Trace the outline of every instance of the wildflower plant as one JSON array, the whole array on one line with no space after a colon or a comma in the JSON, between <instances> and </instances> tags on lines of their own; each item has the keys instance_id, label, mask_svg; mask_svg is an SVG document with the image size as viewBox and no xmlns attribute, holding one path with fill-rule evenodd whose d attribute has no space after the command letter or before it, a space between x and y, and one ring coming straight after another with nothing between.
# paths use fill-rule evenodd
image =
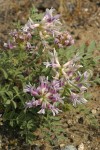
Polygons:
<instances>
[{"instance_id":1,"label":"wildflower plant","mask_svg":"<svg viewBox=\"0 0 100 150\"><path fill-rule=\"evenodd\" d=\"M93 61L92 56L93 48L87 48L88 50L87 54L91 53L90 57L86 58L85 52L86 48L81 47L78 51L74 46L74 40L68 32L63 30L63 26L60 20L60 15L54 15L54 10L52 7L51 9L47 9L43 17L40 21L33 21L32 18L29 18L28 22L23 26L18 29L11 31L9 41L6 43L4 43L4 51L1 50L0 59L0 73L1 75L0 80L1 84L0 89L0 95L2 106L2 112L4 119L4 121L9 120L11 126L19 126L21 130L21 135L25 135L29 141L33 135L32 133L39 125L38 121L42 120L41 119L41 114L45 115L49 113L50 115L52 112L53 116L54 116L61 112L62 112L62 108L65 103L72 104L75 108L79 104L85 104L87 101L84 95L90 85L90 79L92 74L89 68L89 62L87 66L85 63L91 61L95 66L95 61Z\"/></svg>"}]
</instances>

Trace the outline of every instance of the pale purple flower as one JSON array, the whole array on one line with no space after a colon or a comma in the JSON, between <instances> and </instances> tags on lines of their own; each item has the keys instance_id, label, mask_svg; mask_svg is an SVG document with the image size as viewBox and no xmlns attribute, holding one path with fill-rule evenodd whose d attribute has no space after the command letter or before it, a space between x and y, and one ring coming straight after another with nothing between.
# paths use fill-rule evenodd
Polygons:
<instances>
[{"instance_id":1,"label":"pale purple flower","mask_svg":"<svg viewBox=\"0 0 100 150\"><path fill-rule=\"evenodd\" d=\"M54 37L55 33L59 31L61 27L61 22L59 20L59 16L61 15L54 15L53 13L55 9L51 8L52 9L46 9L46 12L40 24L42 35L42 40L48 38L46 37L50 36Z\"/></svg>"},{"instance_id":2,"label":"pale purple flower","mask_svg":"<svg viewBox=\"0 0 100 150\"><path fill-rule=\"evenodd\" d=\"M26 104L26 108L32 108L33 106L33 105L32 101L27 102L24 104Z\"/></svg>"},{"instance_id":3,"label":"pale purple flower","mask_svg":"<svg viewBox=\"0 0 100 150\"><path fill-rule=\"evenodd\" d=\"M30 49L33 47L31 45L30 42L27 42L26 45L27 48Z\"/></svg>"},{"instance_id":4,"label":"pale purple flower","mask_svg":"<svg viewBox=\"0 0 100 150\"><path fill-rule=\"evenodd\" d=\"M24 90L22 90L26 93L29 92L27 93L31 93L31 92L33 88L33 87L29 82L29 85L25 86Z\"/></svg>"},{"instance_id":5,"label":"pale purple flower","mask_svg":"<svg viewBox=\"0 0 100 150\"><path fill-rule=\"evenodd\" d=\"M73 106L76 106L78 104L82 104L83 102L83 104L87 102L87 101L83 96L82 94L77 94L73 92L71 92L70 99L73 104Z\"/></svg>"},{"instance_id":6,"label":"pale purple flower","mask_svg":"<svg viewBox=\"0 0 100 150\"><path fill-rule=\"evenodd\" d=\"M84 78L84 80L88 81L89 78L92 77L92 71L91 70L87 70L89 71L85 71L83 74Z\"/></svg>"},{"instance_id":7,"label":"pale purple flower","mask_svg":"<svg viewBox=\"0 0 100 150\"><path fill-rule=\"evenodd\" d=\"M4 43L4 47L9 49L13 49L17 47L13 44L15 43L11 43L9 40L8 43Z\"/></svg>"},{"instance_id":8,"label":"pale purple flower","mask_svg":"<svg viewBox=\"0 0 100 150\"><path fill-rule=\"evenodd\" d=\"M33 101L32 105L34 106L38 106L41 105L41 101L39 100L35 100L33 97L32 101Z\"/></svg>"},{"instance_id":9,"label":"pale purple flower","mask_svg":"<svg viewBox=\"0 0 100 150\"><path fill-rule=\"evenodd\" d=\"M28 22L27 22L23 28L22 27L23 32L27 32L31 29L35 29L35 28L39 27L39 24L35 24L31 18L29 18Z\"/></svg>"},{"instance_id":10,"label":"pale purple flower","mask_svg":"<svg viewBox=\"0 0 100 150\"><path fill-rule=\"evenodd\" d=\"M56 50L54 48L54 53L50 53L51 57L50 60L51 58L51 62L46 62L42 63L47 66L46 67L47 69L50 65L52 68L60 68L61 66L58 59Z\"/></svg>"},{"instance_id":11,"label":"pale purple flower","mask_svg":"<svg viewBox=\"0 0 100 150\"><path fill-rule=\"evenodd\" d=\"M54 42L57 44L61 43L59 42L61 41L57 38L56 37Z\"/></svg>"},{"instance_id":12,"label":"pale purple flower","mask_svg":"<svg viewBox=\"0 0 100 150\"><path fill-rule=\"evenodd\" d=\"M80 86L80 91L86 91L87 89L87 87L83 85Z\"/></svg>"},{"instance_id":13,"label":"pale purple flower","mask_svg":"<svg viewBox=\"0 0 100 150\"><path fill-rule=\"evenodd\" d=\"M58 108L53 105L49 105L49 109L52 111L53 115L54 116L58 114L59 112L63 112L62 111L58 109Z\"/></svg>"},{"instance_id":14,"label":"pale purple flower","mask_svg":"<svg viewBox=\"0 0 100 150\"><path fill-rule=\"evenodd\" d=\"M44 65L46 65L46 68L51 67L52 67L53 71L54 69L55 74L56 74L54 78L57 79L59 79L63 77L67 80L69 80L77 70L81 67L84 67L82 65L78 65L74 62L77 62L80 58L78 54L76 54L76 55L73 59L62 65L63 64L60 64L57 54L56 50L54 48L54 53L50 53L51 57L51 59L50 57L51 62L44 62Z\"/></svg>"},{"instance_id":15,"label":"pale purple flower","mask_svg":"<svg viewBox=\"0 0 100 150\"><path fill-rule=\"evenodd\" d=\"M61 93L59 93L61 89L60 85L61 87L61 82L59 81L54 81L56 80L49 82L48 80L48 76L47 78L43 77L40 77L39 80L40 82L38 86L36 88L34 85L34 88L31 84L27 85L24 89L24 92L30 93L33 98L31 101L27 102L26 103L26 107L30 108L40 106L41 110L37 113L41 113L44 114L46 109L48 109L52 111L54 113L52 114L56 114L61 110L57 110L59 109L53 106L58 103L62 103L63 105L63 99L60 94Z\"/></svg>"},{"instance_id":16,"label":"pale purple flower","mask_svg":"<svg viewBox=\"0 0 100 150\"><path fill-rule=\"evenodd\" d=\"M42 108L39 112L38 110L38 114L45 114L45 109Z\"/></svg>"},{"instance_id":17,"label":"pale purple flower","mask_svg":"<svg viewBox=\"0 0 100 150\"><path fill-rule=\"evenodd\" d=\"M68 32L64 31L63 32L59 31L60 32L55 32L54 36L55 40L54 38L54 43L58 45L58 47L62 48L68 46L70 46L74 44L74 40L70 34Z\"/></svg>"},{"instance_id":18,"label":"pale purple flower","mask_svg":"<svg viewBox=\"0 0 100 150\"><path fill-rule=\"evenodd\" d=\"M78 70L78 76L79 80L75 79L77 84L81 91L83 91L88 90L86 89L90 86L89 82L89 78L90 78L92 74L91 71L85 71L82 75Z\"/></svg>"},{"instance_id":19,"label":"pale purple flower","mask_svg":"<svg viewBox=\"0 0 100 150\"><path fill-rule=\"evenodd\" d=\"M54 17L53 12L56 10L52 8L50 9L46 9L46 12L42 20L43 21L50 23L58 20L60 16L61 15L55 15Z\"/></svg>"},{"instance_id":20,"label":"pale purple flower","mask_svg":"<svg viewBox=\"0 0 100 150\"><path fill-rule=\"evenodd\" d=\"M16 37L18 36L18 31L15 29L9 33L11 36Z\"/></svg>"},{"instance_id":21,"label":"pale purple flower","mask_svg":"<svg viewBox=\"0 0 100 150\"><path fill-rule=\"evenodd\" d=\"M46 67L47 68L53 65L51 63L47 61L48 62L43 62L43 63Z\"/></svg>"},{"instance_id":22,"label":"pale purple flower","mask_svg":"<svg viewBox=\"0 0 100 150\"><path fill-rule=\"evenodd\" d=\"M61 90L63 85L63 83L62 79L60 80L53 80L51 83L51 88L52 90L52 87L55 92Z\"/></svg>"},{"instance_id":23,"label":"pale purple flower","mask_svg":"<svg viewBox=\"0 0 100 150\"><path fill-rule=\"evenodd\" d=\"M30 42L27 42L26 45L26 49L31 50L35 48L35 46L32 46Z\"/></svg>"}]
</instances>

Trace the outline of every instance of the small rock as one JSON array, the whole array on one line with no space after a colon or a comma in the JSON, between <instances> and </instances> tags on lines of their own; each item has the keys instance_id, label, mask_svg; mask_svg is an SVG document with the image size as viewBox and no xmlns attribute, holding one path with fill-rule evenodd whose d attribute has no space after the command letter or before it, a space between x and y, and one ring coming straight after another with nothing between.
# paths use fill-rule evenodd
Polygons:
<instances>
[{"instance_id":1,"label":"small rock","mask_svg":"<svg viewBox=\"0 0 100 150\"><path fill-rule=\"evenodd\" d=\"M94 116L97 112L95 109L92 109L91 111Z\"/></svg>"},{"instance_id":2,"label":"small rock","mask_svg":"<svg viewBox=\"0 0 100 150\"><path fill-rule=\"evenodd\" d=\"M86 8L85 7L84 11L87 12L90 10Z\"/></svg>"},{"instance_id":3,"label":"small rock","mask_svg":"<svg viewBox=\"0 0 100 150\"><path fill-rule=\"evenodd\" d=\"M60 144L60 148L61 148L65 147L65 144Z\"/></svg>"},{"instance_id":4,"label":"small rock","mask_svg":"<svg viewBox=\"0 0 100 150\"><path fill-rule=\"evenodd\" d=\"M78 150L84 150L84 144L82 143L78 146Z\"/></svg>"},{"instance_id":5,"label":"small rock","mask_svg":"<svg viewBox=\"0 0 100 150\"><path fill-rule=\"evenodd\" d=\"M64 148L60 150L77 150L75 146L71 145L69 145Z\"/></svg>"},{"instance_id":6,"label":"small rock","mask_svg":"<svg viewBox=\"0 0 100 150\"><path fill-rule=\"evenodd\" d=\"M69 127L73 125L72 120L69 119L67 122L68 126Z\"/></svg>"},{"instance_id":7,"label":"small rock","mask_svg":"<svg viewBox=\"0 0 100 150\"><path fill-rule=\"evenodd\" d=\"M87 141L87 144L90 144L90 141Z\"/></svg>"}]
</instances>

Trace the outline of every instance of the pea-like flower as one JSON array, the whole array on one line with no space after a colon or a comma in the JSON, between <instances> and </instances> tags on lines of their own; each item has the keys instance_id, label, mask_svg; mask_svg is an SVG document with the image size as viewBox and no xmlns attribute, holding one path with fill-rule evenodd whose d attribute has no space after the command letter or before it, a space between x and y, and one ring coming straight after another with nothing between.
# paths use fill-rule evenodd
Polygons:
<instances>
[{"instance_id":1,"label":"pea-like flower","mask_svg":"<svg viewBox=\"0 0 100 150\"><path fill-rule=\"evenodd\" d=\"M63 99L60 94L60 92L59 94L61 87L60 88L61 83L60 85L59 81L54 81L54 80L51 82L49 82L47 78L43 77L40 77L39 81L40 81L39 87L38 85L36 89L36 87L31 85L32 84L27 85L24 89L24 93L25 92L32 94L30 95L33 96L32 100L28 102L26 102L26 107L30 108L40 106L41 108L39 112L37 113L44 114L45 114L45 110L49 109L50 110L52 111L53 115L57 114L61 111L57 108L57 106L59 103L63 103Z\"/></svg>"},{"instance_id":2,"label":"pea-like flower","mask_svg":"<svg viewBox=\"0 0 100 150\"><path fill-rule=\"evenodd\" d=\"M57 21L58 21L58 20L60 16L61 15L55 15L54 17L53 12L56 10L52 8L50 9L46 9L46 12L42 20L44 22L51 23Z\"/></svg>"},{"instance_id":3,"label":"pea-like flower","mask_svg":"<svg viewBox=\"0 0 100 150\"><path fill-rule=\"evenodd\" d=\"M69 82L70 85L74 85L74 87L78 88L81 93L84 93L88 88L90 86L89 79L92 75L91 71L89 70L85 71L84 73L82 73L78 71L76 73L74 77L73 75L73 77Z\"/></svg>"},{"instance_id":4,"label":"pea-like flower","mask_svg":"<svg viewBox=\"0 0 100 150\"><path fill-rule=\"evenodd\" d=\"M4 47L12 50L12 49L16 48L16 47L15 43L13 43L10 41L6 42L8 43L4 43Z\"/></svg>"},{"instance_id":5,"label":"pea-like flower","mask_svg":"<svg viewBox=\"0 0 100 150\"><path fill-rule=\"evenodd\" d=\"M23 32L29 32L29 31L34 29L40 26L39 25L39 24L34 23L32 19L30 17L28 21L29 22L27 22L23 28L22 27Z\"/></svg>"},{"instance_id":6,"label":"pea-like flower","mask_svg":"<svg viewBox=\"0 0 100 150\"><path fill-rule=\"evenodd\" d=\"M87 101L84 97L84 95L82 94L77 94L73 92L71 92L70 99L70 100L73 104L73 106L76 106L78 104L83 104L81 103L85 104Z\"/></svg>"},{"instance_id":7,"label":"pea-like flower","mask_svg":"<svg viewBox=\"0 0 100 150\"><path fill-rule=\"evenodd\" d=\"M51 57L50 60L51 58L51 62L44 62L44 65L46 65L46 68L51 67L52 67L56 75L54 77L55 79L59 79L63 77L67 80L71 80L70 79L77 70L81 67L82 67L82 65L78 65L74 63L80 59L80 56L79 58L78 54L71 60L66 63L62 65L63 64L60 64L57 54L56 50L54 48L54 53L50 53Z\"/></svg>"},{"instance_id":8,"label":"pea-like flower","mask_svg":"<svg viewBox=\"0 0 100 150\"><path fill-rule=\"evenodd\" d=\"M56 35L55 33L55 38L54 42L57 46L58 45L59 48L64 48L62 47L70 46L74 44L74 40L70 34L66 31L62 31L64 32L60 32L56 33L55 31Z\"/></svg>"}]
</instances>

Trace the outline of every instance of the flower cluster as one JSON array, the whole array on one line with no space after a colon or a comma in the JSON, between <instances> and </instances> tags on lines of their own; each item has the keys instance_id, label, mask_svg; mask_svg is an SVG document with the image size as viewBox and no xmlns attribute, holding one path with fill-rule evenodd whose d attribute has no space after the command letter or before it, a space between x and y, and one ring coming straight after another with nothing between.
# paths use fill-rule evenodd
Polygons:
<instances>
[{"instance_id":1,"label":"flower cluster","mask_svg":"<svg viewBox=\"0 0 100 150\"><path fill-rule=\"evenodd\" d=\"M61 31L62 27L62 25L59 19L60 15L56 15L54 16L53 14L54 10L52 7L49 11L49 9L46 9L46 11L45 15L42 20L42 28L46 30L44 31L42 30L45 34L44 38L52 35L54 39L54 44L56 44L60 47L70 46L74 44L74 40L71 35L67 32L65 31ZM43 33L42 36L43 38Z\"/></svg>"},{"instance_id":2,"label":"flower cluster","mask_svg":"<svg viewBox=\"0 0 100 150\"><path fill-rule=\"evenodd\" d=\"M40 80L40 83L38 87L36 89L36 87L31 85L31 84L26 86L24 89L24 92L27 92L31 94L31 96L33 96L32 100L28 102L26 102L26 107L28 107L28 108L40 106L41 108L39 112L37 113L41 114L45 114L45 110L48 109L52 111L53 115L58 114L59 111L62 111L58 109L57 106L59 103L63 103L63 98L59 97L61 96L59 93L59 92L61 89L60 81L54 80L50 83L47 78L46 78L42 76L41 75L39 82Z\"/></svg>"},{"instance_id":3,"label":"flower cluster","mask_svg":"<svg viewBox=\"0 0 100 150\"><path fill-rule=\"evenodd\" d=\"M70 80L71 76L72 78L74 73L75 74L76 71L81 67L82 67L82 65L78 65L74 63L77 62L80 58L77 54L73 59L62 65L63 64L60 64L57 54L56 50L54 48L54 53L50 53L51 57L50 59L52 60L49 62L44 62L44 65L46 65L46 68L51 67L53 68L51 69L53 69L55 73L55 77L53 78L58 79L63 77L67 80Z\"/></svg>"},{"instance_id":4,"label":"flower cluster","mask_svg":"<svg viewBox=\"0 0 100 150\"><path fill-rule=\"evenodd\" d=\"M71 36L68 32L63 32L61 31L62 25L59 19L60 15L54 15L54 10L56 10L52 8L50 9L46 9L45 15L44 16L39 23L35 23L30 17L28 21L20 30L14 30L14 31L10 33L12 40L7 43L4 43L4 46L9 49L13 49L19 46L24 49L33 50L36 46L37 48L38 42L33 42L33 38L35 38L35 32L39 36L41 44L44 46L48 47L49 43L48 38L52 38L54 45L53 44L54 48L57 44L60 47L69 46L74 44L74 41Z\"/></svg>"},{"instance_id":5,"label":"flower cluster","mask_svg":"<svg viewBox=\"0 0 100 150\"><path fill-rule=\"evenodd\" d=\"M50 23L54 23L57 22L58 24L59 20L60 15L55 15L54 17L53 12L56 10L52 8L50 9L46 9L46 12L42 20L42 22Z\"/></svg>"},{"instance_id":6,"label":"flower cluster","mask_svg":"<svg viewBox=\"0 0 100 150\"><path fill-rule=\"evenodd\" d=\"M72 106L76 106L78 104L85 103L88 101L84 98L84 94L87 89L89 85L88 80L90 76L91 72L87 71L85 71L82 75L81 72L78 70L83 66L78 64L77 65L77 61L81 60L80 59L79 55L77 53L74 57L74 58L64 64L60 64L57 54L56 50L54 48L54 53L50 53L50 62L44 62L44 65L46 65L46 68L51 67L54 73L52 73L56 76L53 76L53 80L50 81L52 82L47 81L49 80L43 77L40 77L40 84L37 88L30 85L26 86L24 90L24 92L29 92L33 97L32 101L27 102L26 105L29 108L33 107L41 106L41 110L37 113L45 113L45 109L51 110L53 113L53 115L58 114L59 110L60 111L57 107L59 103L65 104L64 103L64 101L67 100L67 102L70 102L74 105ZM70 92L66 92L66 90L68 91Z\"/></svg>"},{"instance_id":7,"label":"flower cluster","mask_svg":"<svg viewBox=\"0 0 100 150\"><path fill-rule=\"evenodd\" d=\"M32 38L33 34L33 33L27 30L28 31L24 31L24 29L22 30L17 30L19 31L15 30L10 32L10 37L11 35L12 39L11 41L8 41L8 43L4 43L4 47L9 48L7 49L12 49L17 48L18 45L20 48L27 49L31 49L34 47L30 44L32 43L30 42Z\"/></svg>"},{"instance_id":8,"label":"flower cluster","mask_svg":"<svg viewBox=\"0 0 100 150\"><path fill-rule=\"evenodd\" d=\"M74 106L77 106L75 105L81 103L85 103L88 101L84 98L84 94L87 89L88 88L90 84L88 83L89 81L88 82L90 75L91 77L91 71L85 71L82 75L79 70L79 69L84 66L77 64L77 63L80 59L79 55L77 53L75 57L66 63L64 64L60 64L57 54L57 53L54 49L54 53L50 53L51 57L51 61L49 62L44 62L44 66L45 64L48 69L48 67L52 67L52 68L54 72L55 76L52 77L56 80L61 80L62 78L63 82L63 90L67 85L69 88L70 92L67 96L66 93L64 94L66 95L68 100L70 100L70 102L72 102Z\"/></svg>"},{"instance_id":9,"label":"flower cluster","mask_svg":"<svg viewBox=\"0 0 100 150\"><path fill-rule=\"evenodd\" d=\"M51 45L51 48L55 50L50 52L48 52L50 60L51 61L43 62L43 63L46 68L51 68L52 72L52 78L49 82L48 79L44 77L40 77L40 82L38 86L27 85L24 89L24 92L26 92L30 93L32 97L33 97L31 101L27 102L26 103L26 107L30 108L33 107L37 107L41 108L38 113L46 114L45 113L46 110L51 110L53 114L53 115L58 114L60 110L58 108L59 103L65 104L63 103L66 101L72 103L74 107L78 104L86 103L88 101L84 98L84 94L89 86L89 82L88 81L90 77L91 73L92 72L86 71L82 73L81 72L83 66L81 64L80 66L80 61L81 57L77 54L71 59L65 63L60 62L58 57L58 53L55 48L63 48L74 44L74 41L71 36L67 31L61 31L61 23L59 20L59 15L54 16L53 14L54 10L52 7L50 10L46 8L46 12L40 24L36 24L32 23L32 20L25 25L24 30L24 31L29 30L29 28L33 29L38 28L39 30L39 34L45 47L49 44L48 43L47 39L49 36L53 38L54 42L53 48ZM49 79L49 74L48 77Z\"/></svg>"},{"instance_id":10,"label":"flower cluster","mask_svg":"<svg viewBox=\"0 0 100 150\"><path fill-rule=\"evenodd\" d=\"M55 44L57 44L59 48L61 48L72 45L74 44L74 40L70 34L68 32L64 31L65 32L60 32L56 35L55 40Z\"/></svg>"}]
</instances>

